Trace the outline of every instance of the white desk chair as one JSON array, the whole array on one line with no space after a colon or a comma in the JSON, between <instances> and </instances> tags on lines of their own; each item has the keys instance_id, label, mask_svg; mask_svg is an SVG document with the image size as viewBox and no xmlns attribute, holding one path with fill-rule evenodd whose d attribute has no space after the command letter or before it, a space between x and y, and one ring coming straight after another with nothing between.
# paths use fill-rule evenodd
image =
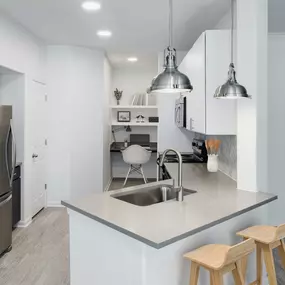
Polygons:
<instances>
[{"instance_id":1,"label":"white desk chair","mask_svg":"<svg viewBox=\"0 0 285 285\"><path fill-rule=\"evenodd\" d=\"M135 172L141 174L143 177L145 183L147 183L147 179L146 179L144 174L142 165L147 163L150 159L151 155L151 151L149 151L139 145L132 145L122 151L123 158L124 162L130 165L126 178L124 182L123 187L126 185L129 175Z\"/></svg>"}]
</instances>

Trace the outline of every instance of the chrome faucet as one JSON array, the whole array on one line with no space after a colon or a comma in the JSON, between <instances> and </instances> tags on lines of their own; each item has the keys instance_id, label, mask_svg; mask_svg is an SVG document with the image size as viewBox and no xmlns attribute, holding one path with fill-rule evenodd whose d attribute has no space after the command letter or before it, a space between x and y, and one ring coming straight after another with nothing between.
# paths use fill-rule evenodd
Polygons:
<instances>
[{"instance_id":1,"label":"chrome faucet","mask_svg":"<svg viewBox=\"0 0 285 285\"><path fill-rule=\"evenodd\" d=\"M165 150L160 161L160 166L163 166L166 154L169 152L173 152L177 155L179 163L178 164L178 184L177 201L178 201L182 202L184 198L182 182L182 158L181 153L173 149L169 149Z\"/></svg>"}]
</instances>

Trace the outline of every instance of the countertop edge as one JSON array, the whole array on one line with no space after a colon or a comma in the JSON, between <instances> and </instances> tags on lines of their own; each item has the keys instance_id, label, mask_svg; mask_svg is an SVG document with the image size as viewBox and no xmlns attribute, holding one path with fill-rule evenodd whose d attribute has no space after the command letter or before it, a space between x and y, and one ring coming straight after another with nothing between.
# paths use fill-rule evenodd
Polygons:
<instances>
[{"instance_id":1,"label":"countertop edge","mask_svg":"<svg viewBox=\"0 0 285 285\"><path fill-rule=\"evenodd\" d=\"M96 216L89 213L72 205L65 201L61 201L62 205L85 216L103 224L118 231L131 237L156 249L160 249L181 240L200 232L217 225L236 217L253 210L269 203L278 199L277 195L269 198L263 201L244 209L237 212L229 215L210 223L203 226L177 236L173 238L160 243L156 243L143 237L136 234L127 230Z\"/></svg>"},{"instance_id":2,"label":"countertop edge","mask_svg":"<svg viewBox=\"0 0 285 285\"><path fill-rule=\"evenodd\" d=\"M72 205L65 201L61 201L61 204L66 207L87 217L105 225L118 231L137 240L142 242L148 245L157 249L159 249L159 244L158 244L140 236L114 224L107 221L97 216L91 214L87 212Z\"/></svg>"}]
</instances>

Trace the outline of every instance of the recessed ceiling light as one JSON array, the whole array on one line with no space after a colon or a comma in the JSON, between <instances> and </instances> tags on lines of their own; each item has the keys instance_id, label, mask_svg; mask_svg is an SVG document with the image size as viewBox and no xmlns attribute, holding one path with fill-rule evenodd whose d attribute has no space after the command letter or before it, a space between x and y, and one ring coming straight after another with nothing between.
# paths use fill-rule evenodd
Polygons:
<instances>
[{"instance_id":1,"label":"recessed ceiling light","mask_svg":"<svg viewBox=\"0 0 285 285\"><path fill-rule=\"evenodd\" d=\"M139 59L135 57L131 57L127 59L129 62L137 62L138 60Z\"/></svg>"},{"instance_id":2,"label":"recessed ceiling light","mask_svg":"<svg viewBox=\"0 0 285 285\"><path fill-rule=\"evenodd\" d=\"M91 12L96 11L101 9L101 4L98 2L91 1L87 1L82 3L82 8L87 11Z\"/></svg>"},{"instance_id":3,"label":"recessed ceiling light","mask_svg":"<svg viewBox=\"0 0 285 285\"><path fill-rule=\"evenodd\" d=\"M101 37L110 37L112 34L112 32L107 30L101 30L97 32L97 35Z\"/></svg>"}]
</instances>

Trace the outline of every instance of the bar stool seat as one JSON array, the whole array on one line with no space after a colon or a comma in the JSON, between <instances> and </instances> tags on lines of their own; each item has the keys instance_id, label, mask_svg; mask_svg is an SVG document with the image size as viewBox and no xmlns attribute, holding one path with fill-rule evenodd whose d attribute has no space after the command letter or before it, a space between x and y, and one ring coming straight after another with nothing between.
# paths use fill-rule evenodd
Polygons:
<instances>
[{"instance_id":1,"label":"bar stool seat","mask_svg":"<svg viewBox=\"0 0 285 285\"><path fill-rule=\"evenodd\" d=\"M233 246L215 244L207 245L193 251L185 254L184 257L192 262L191 264L190 285L197 285L198 281L199 271L201 266L210 271L210 275L211 285L223 285L223 275L228 272L232 272L236 285L243 285L244 283L238 264L243 258L247 256L254 251L255 247L254 239L249 239L241 243Z\"/></svg>"},{"instance_id":2,"label":"bar stool seat","mask_svg":"<svg viewBox=\"0 0 285 285\"><path fill-rule=\"evenodd\" d=\"M265 263L269 281L269 285L277 285L277 281L274 261L273 254L272 250L277 248L284 270L285 268L285 245L283 240L285 236L285 224L277 227L264 225L250 227L237 233L237 235L243 237L244 240L251 239L255 240L256 246L256 257L257 271L256 280L250 284L262 285L262 255ZM242 269L246 268L247 259L245 258L242 262ZM242 274L244 279L246 273L243 269Z\"/></svg>"},{"instance_id":3,"label":"bar stool seat","mask_svg":"<svg viewBox=\"0 0 285 285\"><path fill-rule=\"evenodd\" d=\"M210 244L212 245L207 245L200 248L192 252L185 254L184 257L211 269L217 270L221 268L225 262L226 256L228 252L231 247L227 245Z\"/></svg>"},{"instance_id":4,"label":"bar stool seat","mask_svg":"<svg viewBox=\"0 0 285 285\"><path fill-rule=\"evenodd\" d=\"M271 226L253 226L237 233L237 235L241 236L245 238L252 238L257 241L262 243L269 244L275 241L276 241L276 232L278 228L279 227Z\"/></svg>"}]
</instances>

